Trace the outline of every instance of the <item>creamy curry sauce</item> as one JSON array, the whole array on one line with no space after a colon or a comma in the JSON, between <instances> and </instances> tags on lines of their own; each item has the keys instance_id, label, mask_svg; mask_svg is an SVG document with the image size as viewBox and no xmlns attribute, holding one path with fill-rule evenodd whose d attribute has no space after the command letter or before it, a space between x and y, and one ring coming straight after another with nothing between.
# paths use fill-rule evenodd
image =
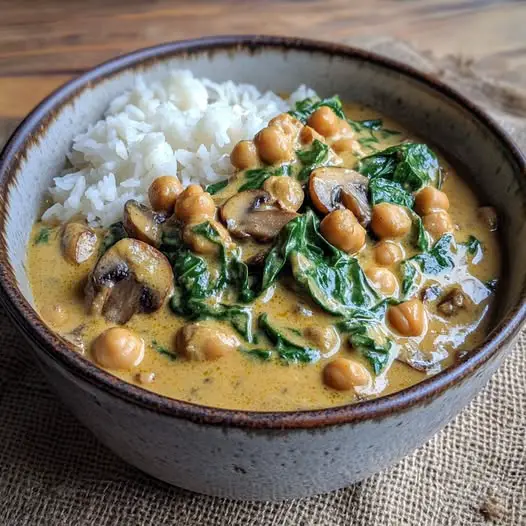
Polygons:
<instances>
[{"instance_id":1,"label":"creamy curry sauce","mask_svg":"<svg viewBox=\"0 0 526 526\"><path fill-rule=\"evenodd\" d=\"M165 396L209 406L262 411L278 411L319 408L340 405L391 393L415 384L451 365L462 351L474 349L483 341L488 330L493 292L487 282L498 279L500 263L497 235L480 214L477 197L444 158L439 157L443 178L442 190L449 198L449 213L458 247L453 270L437 275L423 276L414 297L423 298L426 314L426 328L420 336L403 337L383 320L380 327L393 343L385 366L379 374L374 374L370 361L364 354L350 346L347 333L336 333L340 343L322 351L314 363L287 363L275 356L268 362L241 350L272 348L272 342L260 334L258 344L248 344L240 337L241 347L219 359L199 361L185 358L177 348L176 333L187 321L173 312L166 300L159 310L150 314L136 313L124 325L145 340L144 356L140 364L127 370L109 370L116 376ZM97 261L95 254L82 264L73 264L63 256L62 226L47 226L37 223L34 227L28 249L27 267L37 310L49 326L72 343L73 349L93 360L93 342L105 329L117 325L100 315L87 313L85 294L86 282ZM298 294L285 278L266 291L252 303L254 327L259 316L264 313L278 326L301 333L308 327L334 326L340 318L326 312L305 293ZM366 128L353 132L354 153L342 152L343 166L355 169L358 155L369 155L407 140L418 140L395 123L367 108L349 104L345 106L345 115L353 120L382 118L386 133L372 133ZM324 367L338 356L348 358L361 364L371 373L368 384L345 390L334 389L324 383ZM467 304L450 316L440 312L438 306L453 284L459 287ZM375 265L374 247L377 243L368 230L365 246L355 255L364 271ZM404 260L418 253L409 235L395 241L405 252ZM462 243L473 236L481 242L473 257ZM224 203L224 196L234 194L235 184L214 195L216 203ZM402 266L398 262L388 267L396 276L399 289L402 285ZM257 253L257 245L250 241L236 240L242 248ZM96 229L98 254L104 232Z\"/></svg>"}]
</instances>

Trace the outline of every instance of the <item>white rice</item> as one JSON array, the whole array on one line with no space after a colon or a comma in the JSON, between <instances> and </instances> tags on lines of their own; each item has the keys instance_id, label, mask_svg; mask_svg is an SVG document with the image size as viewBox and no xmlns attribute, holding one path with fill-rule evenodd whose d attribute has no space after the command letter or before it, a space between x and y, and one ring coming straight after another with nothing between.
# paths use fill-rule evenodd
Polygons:
<instances>
[{"instance_id":1,"label":"white rice","mask_svg":"<svg viewBox=\"0 0 526 526\"><path fill-rule=\"evenodd\" d=\"M177 175L184 186L193 183L205 185L226 179L234 170L228 158L232 148L239 140L252 138L274 116L291 108L297 100L316 95L311 89L301 85L286 101L273 92L260 93L255 86L228 82L219 84L206 79L196 79L189 70L173 72L160 81L149 84L139 77L134 88L111 101L105 117L74 138L71 152L67 155L71 165L61 176L53 178L53 185L49 190L54 204L44 212L42 219L46 221L65 221L80 214L93 226L107 226L121 219L124 202L130 199L147 202L147 190L152 181L160 175Z\"/></svg>"}]
</instances>

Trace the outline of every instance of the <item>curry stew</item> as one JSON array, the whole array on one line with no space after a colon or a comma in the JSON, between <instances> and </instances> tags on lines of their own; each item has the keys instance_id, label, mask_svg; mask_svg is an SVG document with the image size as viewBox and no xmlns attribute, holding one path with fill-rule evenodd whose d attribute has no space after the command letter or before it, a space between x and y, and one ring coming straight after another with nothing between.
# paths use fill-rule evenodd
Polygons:
<instances>
[{"instance_id":1,"label":"curry stew","mask_svg":"<svg viewBox=\"0 0 526 526\"><path fill-rule=\"evenodd\" d=\"M449 366L484 341L500 267L496 215L491 207L480 207L476 197L448 162L393 122L357 105L342 105L337 97L322 100L308 99L297 103L295 111L277 116L250 141L240 141L232 151L231 162L237 171L230 180L203 188L193 184L184 189L176 177L158 177L149 188L148 205L129 200L124 207L122 221L106 229L91 228L80 219L64 225L35 224L28 252L28 271L37 308L45 322L79 352L122 379L167 396L204 405L235 409L278 411L330 407L388 394L419 382Z\"/></svg>"}]
</instances>

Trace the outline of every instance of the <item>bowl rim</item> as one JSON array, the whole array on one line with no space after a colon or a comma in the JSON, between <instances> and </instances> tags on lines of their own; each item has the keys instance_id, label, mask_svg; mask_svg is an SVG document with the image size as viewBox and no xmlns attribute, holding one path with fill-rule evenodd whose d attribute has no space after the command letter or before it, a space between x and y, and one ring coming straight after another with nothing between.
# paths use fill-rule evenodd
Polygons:
<instances>
[{"instance_id":1,"label":"bowl rim","mask_svg":"<svg viewBox=\"0 0 526 526\"><path fill-rule=\"evenodd\" d=\"M455 90L433 77L404 64L365 50L341 44L291 37L256 35L225 35L170 42L137 50L104 62L60 86L40 103L20 124L11 136L0 155L0 300L17 327L41 350L55 362L75 376L112 396L154 412L203 424L264 430L273 429L308 429L383 418L395 413L406 411L417 405L426 405L446 390L474 373L495 355L504 350L514 340L526 318L526 278L523 283L519 301L507 315L491 332L484 343L465 360L413 386L386 396L358 403L322 409L280 412L264 412L216 408L170 398L144 389L120 379L98 367L70 348L65 341L46 326L17 286L15 276L7 255L5 230L8 212L9 187L16 182L16 177L25 152L61 108L69 104L84 90L125 70L138 68L173 57L205 52L247 50L253 53L266 48L324 54L328 57L341 56L371 63L417 81L464 108L496 137L517 167L517 180L526 176L526 158L514 142L486 113Z\"/></svg>"}]
</instances>

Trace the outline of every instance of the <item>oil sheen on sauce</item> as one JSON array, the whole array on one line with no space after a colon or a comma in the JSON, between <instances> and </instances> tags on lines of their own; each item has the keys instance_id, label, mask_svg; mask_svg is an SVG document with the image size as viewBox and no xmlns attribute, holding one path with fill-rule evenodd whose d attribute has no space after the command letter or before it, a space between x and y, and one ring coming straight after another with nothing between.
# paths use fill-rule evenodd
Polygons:
<instances>
[{"instance_id":1,"label":"oil sheen on sauce","mask_svg":"<svg viewBox=\"0 0 526 526\"><path fill-rule=\"evenodd\" d=\"M430 311L428 315L428 330L422 338L393 337L402 349L408 345L418 346L424 359L436 360L436 366L426 373L396 360L392 361L385 372L375 378L373 385L364 390L339 392L326 387L322 381L322 370L329 358L328 354L314 364L300 365L284 365L277 361L263 362L238 352L211 362L198 362L172 357L163 351L174 354L175 333L186 322L174 315L167 304L154 314L135 314L126 325L142 337L147 345L144 359L136 369L130 372L110 371L124 380L169 397L213 407L262 411L300 410L336 406L395 392L415 384L450 365L459 351L475 349L484 339L487 333L491 312L487 291L473 286L472 276L483 282L499 277L500 266L499 247L496 233L490 231L477 214L480 204L472 191L445 159L439 158L446 175L442 189L449 197L451 218L456 226L455 237L459 243L473 235L480 240L484 248L481 256L468 263L459 260L452 274L435 279L442 285L458 282L475 300L470 308L451 318L446 318ZM64 337L76 344L76 350L90 359L90 345L99 334L112 325L101 317L88 315L85 307L83 289L96 258L79 265L70 264L61 255L59 227L51 228L46 242L36 242L43 225L37 223L34 227L28 249L27 266L36 308L46 323ZM299 300L294 292L279 284L254 302L254 317L267 312L276 323L299 329L334 324L334 317L324 312L307 298ZM356 120L381 117L375 111L356 105L345 105L346 114ZM373 262L370 239L357 257L365 271ZM399 143L402 138L415 138L403 131L402 136L388 137L376 145L378 150ZM366 362L342 340L340 348L336 353ZM402 130L396 123L382 117L388 128ZM154 373L153 382L145 384L140 383L141 372L143 378ZM57 317L55 308L58 304L66 315ZM406 257L413 255L414 250L405 244ZM356 160L343 158L346 165L353 166Z\"/></svg>"}]
</instances>

